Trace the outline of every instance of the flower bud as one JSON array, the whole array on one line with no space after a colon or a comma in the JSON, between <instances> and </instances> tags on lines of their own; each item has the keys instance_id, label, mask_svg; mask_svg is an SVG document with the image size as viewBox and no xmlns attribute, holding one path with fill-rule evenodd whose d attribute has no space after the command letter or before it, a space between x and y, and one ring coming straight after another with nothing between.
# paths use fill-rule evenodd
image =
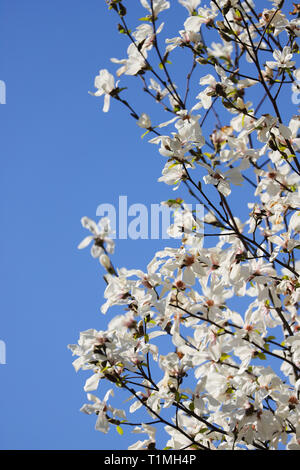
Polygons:
<instances>
[{"instance_id":1,"label":"flower bud","mask_svg":"<svg viewBox=\"0 0 300 470\"><path fill-rule=\"evenodd\" d=\"M102 254L99 259L101 265L107 270L109 270L111 266L111 263L109 258L106 254Z\"/></svg>"},{"instance_id":2,"label":"flower bud","mask_svg":"<svg viewBox=\"0 0 300 470\"><path fill-rule=\"evenodd\" d=\"M151 128L151 120L149 116L145 113L142 113L140 117L137 122L137 123L139 127L147 129Z\"/></svg>"}]
</instances>

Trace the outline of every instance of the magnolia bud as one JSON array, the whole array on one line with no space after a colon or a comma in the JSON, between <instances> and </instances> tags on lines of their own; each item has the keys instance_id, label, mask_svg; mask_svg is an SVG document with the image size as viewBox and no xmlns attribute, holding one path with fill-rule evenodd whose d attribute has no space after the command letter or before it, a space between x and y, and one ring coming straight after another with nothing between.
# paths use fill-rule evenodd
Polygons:
<instances>
[{"instance_id":1,"label":"magnolia bud","mask_svg":"<svg viewBox=\"0 0 300 470\"><path fill-rule=\"evenodd\" d=\"M151 120L149 116L145 113L142 113L140 117L137 122L137 123L139 127L147 129L151 128Z\"/></svg>"},{"instance_id":2,"label":"magnolia bud","mask_svg":"<svg viewBox=\"0 0 300 470\"><path fill-rule=\"evenodd\" d=\"M106 254L102 254L99 259L100 263L105 269L109 270L111 266L111 263L109 258Z\"/></svg>"}]
</instances>

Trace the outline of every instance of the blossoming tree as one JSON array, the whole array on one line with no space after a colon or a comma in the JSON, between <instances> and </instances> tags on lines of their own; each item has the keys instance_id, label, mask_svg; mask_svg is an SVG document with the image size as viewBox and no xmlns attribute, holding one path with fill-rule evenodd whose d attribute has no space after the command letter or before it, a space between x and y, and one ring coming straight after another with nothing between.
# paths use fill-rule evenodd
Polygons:
<instances>
[{"instance_id":1,"label":"blossoming tree","mask_svg":"<svg viewBox=\"0 0 300 470\"><path fill-rule=\"evenodd\" d=\"M111 14L115 14L118 31L126 39L127 55L121 59L112 58L118 80L106 69L101 70L95 80L96 96L104 96L104 113L109 110L110 100L117 100L157 146L165 162L160 180L181 194L164 202L178 214L168 233L182 235L177 248L162 247L149 262L146 271L114 267L111 258L115 246L108 219L103 217L98 223L84 216L81 224L92 233L80 243L79 249L91 245L91 255L100 260L107 285L101 310L104 315L111 306L119 306L120 314L108 322L107 330L91 329L80 333L78 344L68 346L76 357L73 367L91 371L84 388L89 402L82 407L83 412L96 415L96 429L105 433L115 426L121 434L126 426L133 432L146 434L146 439L137 441L130 449L157 449L156 431L162 426L169 436L162 448L195 450L234 449L272 450L280 448L300 450L300 318L298 314L300 264L297 260L300 228L299 160L300 141L298 134L300 119L291 100L298 96L300 75L296 60L300 30L300 5L277 0L262 9L251 0L212 0L209 6L200 6L200 0L181 0L183 25L177 37L161 40L168 26L167 16L175 1L157 0L111 0L106 2ZM123 76L131 76L169 119L154 124L148 111L136 109L137 103L129 103L121 84ZM188 196L205 207L205 217L200 221L184 202ZM249 194L247 214L239 215L232 206L232 199L239 200ZM110 402L114 393L130 400L129 410L115 408ZM136 27L129 23L137 5L146 12ZM190 62L190 68L176 67L170 62L181 54ZM103 380L111 385L101 400L93 394ZM242 297L242 308L233 308L231 301ZM138 410L144 414L141 422L135 423L134 413ZM160 347L163 341L171 346L163 355ZM292 104L283 108L279 103L282 98ZM181 85L176 84L173 74L178 74Z\"/></svg>"}]
</instances>

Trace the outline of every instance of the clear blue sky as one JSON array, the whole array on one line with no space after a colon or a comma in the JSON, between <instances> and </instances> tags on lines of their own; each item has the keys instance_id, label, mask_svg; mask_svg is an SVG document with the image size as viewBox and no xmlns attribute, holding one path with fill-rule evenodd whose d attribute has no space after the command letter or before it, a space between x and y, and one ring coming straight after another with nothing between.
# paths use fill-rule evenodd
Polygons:
<instances>
[{"instance_id":1,"label":"clear blue sky","mask_svg":"<svg viewBox=\"0 0 300 470\"><path fill-rule=\"evenodd\" d=\"M78 411L87 398L83 388L87 374L76 374L71 364L73 358L66 344L77 342L79 332L89 328L104 329L108 318L99 313L105 286L100 265L86 252L77 251L77 245L87 233L81 226L80 219L85 215L95 219L97 206L102 203L117 204L119 195L128 195L128 203L158 203L169 196L169 188L155 180L161 175L162 164L155 147L140 139L141 131L125 110L113 103L109 116L102 113L103 100L89 96L88 91L94 91L94 77L102 67L115 68L108 58L122 56L121 39L116 30L114 14L108 12L104 1L54 0L49 1L31 0L0 0L1 79L6 83L6 104L0 106L1 132L1 198L1 289L0 304L1 318L0 339L6 342L8 364L0 366L0 448L5 449L80 449L115 448L116 433L106 436L94 430L95 416L89 417ZM121 240L116 246L115 265L144 268L162 242Z\"/></svg>"},{"instance_id":2,"label":"clear blue sky","mask_svg":"<svg viewBox=\"0 0 300 470\"><path fill-rule=\"evenodd\" d=\"M66 345L77 342L79 332L89 328L104 329L109 316L105 318L99 311L103 298L104 285L98 263L85 252L77 251L77 245L87 233L81 226L80 218L85 215L95 219L97 206L102 203L117 204L119 195L127 195L129 204L139 202L146 204L157 203L174 195L167 186L157 182L163 165L156 148L140 140L141 131L125 110L113 102L111 112L106 116L101 112L103 101L89 96L88 91L93 91L94 77L102 67L116 70L108 58L125 56L124 40L116 31L115 16L107 11L104 0L0 0L0 79L5 81L7 89L6 104L0 105L1 137L0 143L1 163L0 189L1 221L0 241L1 251L0 339L5 341L7 349L7 365L0 365L0 449L114 449L119 438L118 449L127 448L127 437L120 438L114 431L107 436L94 431L95 416L89 417L78 411L87 398L83 388L87 374L76 374L71 364L73 359ZM165 243L160 241L121 241L117 243L114 265L144 269L156 249L162 249ZM178 24L183 23L186 11L181 7L182 19L175 17ZM130 436L130 442L144 438L140 436ZM135 92L128 92L129 101ZM176 27L170 37L177 35ZM147 110L140 107L139 112Z\"/></svg>"}]
</instances>

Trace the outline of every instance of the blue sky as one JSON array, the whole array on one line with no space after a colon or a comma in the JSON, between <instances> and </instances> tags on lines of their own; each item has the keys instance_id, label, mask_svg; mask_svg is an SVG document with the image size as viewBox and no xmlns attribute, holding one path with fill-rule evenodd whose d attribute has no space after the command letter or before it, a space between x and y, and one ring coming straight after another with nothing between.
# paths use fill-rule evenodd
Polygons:
<instances>
[{"instance_id":1,"label":"blue sky","mask_svg":"<svg viewBox=\"0 0 300 470\"><path fill-rule=\"evenodd\" d=\"M78 411L87 398L82 389L87 375L76 374L71 364L73 359L66 345L77 342L79 332L89 328L105 329L107 319L100 312L105 287L100 266L87 252L77 251L77 245L87 233L81 226L80 219L85 215L95 219L97 206L102 203L118 204L119 195L128 195L128 203L158 203L169 196L169 189L157 181L163 164L153 147L140 139L141 131L123 109L113 103L109 116L102 113L102 100L89 96L88 91L94 91L94 77L102 67L112 67L108 58L124 54L117 46L118 36L113 15L108 12L104 2L94 0L8 1L0 1L1 80L6 82L6 104L0 107L1 129L1 233L1 265L0 270L2 293L0 300L1 318L0 339L6 343L7 365L0 365L1 396L0 403L0 448L5 449L114 449L116 433L106 436L94 430L95 417L88 417ZM145 267L156 249L161 247L161 241L119 240L114 261L118 266ZM127 448L126 443L120 442L120 448Z\"/></svg>"},{"instance_id":2,"label":"blue sky","mask_svg":"<svg viewBox=\"0 0 300 470\"><path fill-rule=\"evenodd\" d=\"M104 283L99 265L88 253L77 251L77 245L86 234L79 221L84 214L95 219L97 206L102 203L118 204L119 195L128 195L128 203L158 203L174 195L167 186L157 182L163 163L156 149L140 138L141 132L127 112L113 101L109 115L102 114L102 99L93 98L87 91L94 91L93 81L100 68L115 69L108 58L125 56L124 38L116 32L116 19L101 0L26 0L0 0L0 33L1 55L0 79L6 82L6 104L0 106L1 131L1 148L0 204L2 221L0 234L1 260L0 272L2 291L0 302L1 320L0 339L6 343L7 363L0 366L0 449L114 449L119 438L118 449L127 448L127 436L120 438L114 430L107 436L94 431L95 416L89 417L78 411L87 398L83 388L87 374L76 374L71 364L73 359L66 345L76 342L80 331L90 328L105 329L107 319L99 311L103 298ZM166 244L159 240L119 240L113 260L116 266L144 268L155 252ZM176 23L182 23L186 13L181 7L182 19L172 13L174 30L171 37L176 35ZM129 100L135 96L134 89L126 95ZM140 107L139 112L147 110Z\"/></svg>"}]
</instances>

